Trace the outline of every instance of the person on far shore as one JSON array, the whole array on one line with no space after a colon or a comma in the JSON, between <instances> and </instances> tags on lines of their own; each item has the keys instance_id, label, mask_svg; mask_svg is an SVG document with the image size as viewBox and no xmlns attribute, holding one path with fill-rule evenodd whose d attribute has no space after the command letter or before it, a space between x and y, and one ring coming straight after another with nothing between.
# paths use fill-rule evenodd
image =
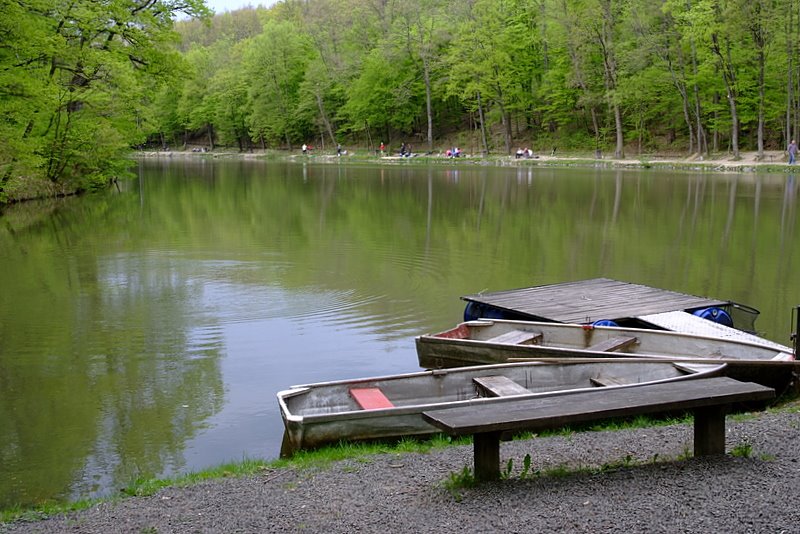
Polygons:
<instances>
[{"instance_id":1,"label":"person on far shore","mask_svg":"<svg viewBox=\"0 0 800 534\"><path fill-rule=\"evenodd\" d=\"M307 154L308 146L304 143L301 148L303 156Z\"/></svg>"},{"instance_id":2,"label":"person on far shore","mask_svg":"<svg viewBox=\"0 0 800 534\"><path fill-rule=\"evenodd\" d=\"M380 145L380 153L381 157L383 157L385 153L385 146L383 142L381 142Z\"/></svg>"},{"instance_id":3,"label":"person on far shore","mask_svg":"<svg viewBox=\"0 0 800 534\"><path fill-rule=\"evenodd\" d=\"M796 160L797 145L794 139L792 139L788 147L788 155L789 157L788 164L794 164Z\"/></svg>"}]
</instances>

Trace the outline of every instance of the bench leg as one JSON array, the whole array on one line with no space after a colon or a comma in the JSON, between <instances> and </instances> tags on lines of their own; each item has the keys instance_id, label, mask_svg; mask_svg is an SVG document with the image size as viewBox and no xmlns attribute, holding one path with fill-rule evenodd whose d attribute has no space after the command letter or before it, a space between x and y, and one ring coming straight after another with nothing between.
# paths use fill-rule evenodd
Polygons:
<instances>
[{"instance_id":1,"label":"bench leg","mask_svg":"<svg viewBox=\"0 0 800 534\"><path fill-rule=\"evenodd\" d=\"M708 407L704 408L696 409L694 413L694 452L695 456L700 456L720 454L725 454L725 407Z\"/></svg>"},{"instance_id":2,"label":"bench leg","mask_svg":"<svg viewBox=\"0 0 800 534\"><path fill-rule=\"evenodd\" d=\"M474 434L474 470L476 480L480 482L498 480L500 473L499 464L500 432L487 432Z\"/></svg>"}]
</instances>

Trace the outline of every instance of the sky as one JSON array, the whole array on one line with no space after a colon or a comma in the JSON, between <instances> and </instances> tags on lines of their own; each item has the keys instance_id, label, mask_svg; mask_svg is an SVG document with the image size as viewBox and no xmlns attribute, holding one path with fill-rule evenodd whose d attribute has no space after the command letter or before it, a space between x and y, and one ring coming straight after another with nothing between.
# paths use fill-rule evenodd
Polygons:
<instances>
[{"instance_id":1,"label":"sky","mask_svg":"<svg viewBox=\"0 0 800 534\"><path fill-rule=\"evenodd\" d=\"M251 6L256 7L260 5L267 7L275 3L278 0L206 0L206 5L212 9L217 13L221 13L227 11L232 11L247 6Z\"/></svg>"}]
</instances>

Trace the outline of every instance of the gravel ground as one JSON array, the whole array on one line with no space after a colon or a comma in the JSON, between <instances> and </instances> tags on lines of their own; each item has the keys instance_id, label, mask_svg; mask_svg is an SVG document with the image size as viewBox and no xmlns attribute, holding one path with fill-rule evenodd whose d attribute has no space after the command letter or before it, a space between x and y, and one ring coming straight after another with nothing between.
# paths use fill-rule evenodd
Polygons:
<instances>
[{"instance_id":1,"label":"gravel ground","mask_svg":"<svg viewBox=\"0 0 800 534\"><path fill-rule=\"evenodd\" d=\"M209 481L185 488L167 488L150 497L127 498L38 522L18 522L0 527L0 532L101 532L105 533L234 532L478 532L765 532L800 532L800 414L795 410L763 414L740 422L728 417L727 451L746 443L753 447L750 457L730 456L696 459L680 459L692 446L692 429L689 424L620 431L586 432L564 437L539 438L502 443L501 461L514 460L514 473L510 479L458 491L458 497L445 488L443 482L472 461L472 446L451 447L427 453L388 454L337 462L325 468L267 470L256 476ZM570 466L571 474L519 478L524 455L531 454L534 470ZM574 468L618 464L630 455L633 460L629 466L589 473Z\"/></svg>"}]
</instances>

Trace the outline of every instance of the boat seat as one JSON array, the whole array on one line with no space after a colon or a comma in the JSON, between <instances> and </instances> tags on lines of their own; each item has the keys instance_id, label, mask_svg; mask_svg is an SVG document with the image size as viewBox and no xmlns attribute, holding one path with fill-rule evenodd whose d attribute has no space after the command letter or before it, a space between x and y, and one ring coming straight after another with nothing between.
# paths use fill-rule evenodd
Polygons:
<instances>
[{"instance_id":1,"label":"boat seat","mask_svg":"<svg viewBox=\"0 0 800 534\"><path fill-rule=\"evenodd\" d=\"M370 410L395 407L394 405L384 394L379 388L375 387L369 388L352 388L349 390L350 394L359 406L365 410Z\"/></svg>"},{"instance_id":2,"label":"boat seat","mask_svg":"<svg viewBox=\"0 0 800 534\"><path fill-rule=\"evenodd\" d=\"M507 377L500 375L493 376L475 377L472 379L486 395L492 397L499 397L517 395L530 394L530 391Z\"/></svg>"},{"instance_id":3,"label":"boat seat","mask_svg":"<svg viewBox=\"0 0 800 534\"><path fill-rule=\"evenodd\" d=\"M629 383L620 378L606 375L601 375L599 376L590 378L590 382L595 386L603 387L612 386L625 385Z\"/></svg>"},{"instance_id":4,"label":"boat seat","mask_svg":"<svg viewBox=\"0 0 800 534\"><path fill-rule=\"evenodd\" d=\"M600 352L613 352L625 349L638 342L637 337L620 336L618 337L614 337L590 346L585 350Z\"/></svg>"},{"instance_id":5,"label":"boat seat","mask_svg":"<svg viewBox=\"0 0 800 534\"><path fill-rule=\"evenodd\" d=\"M542 338L543 334L539 332L520 330L515 329L495 337L488 339L487 342L495 343L514 344L534 344Z\"/></svg>"},{"instance_id":6,"label":"boat seat","mask_svg":"<svg viewBox=\"0 0 800 534\"><path fill-rule=\"evenodd\" d=\"M689 374L693 374L697 373L706 372L711 369L716 368L721 368L720 365L724 368L726 364L713 363L709 364L696 362L673 362L673 366L680 371Z\"/></svg>"}]
</instances>

